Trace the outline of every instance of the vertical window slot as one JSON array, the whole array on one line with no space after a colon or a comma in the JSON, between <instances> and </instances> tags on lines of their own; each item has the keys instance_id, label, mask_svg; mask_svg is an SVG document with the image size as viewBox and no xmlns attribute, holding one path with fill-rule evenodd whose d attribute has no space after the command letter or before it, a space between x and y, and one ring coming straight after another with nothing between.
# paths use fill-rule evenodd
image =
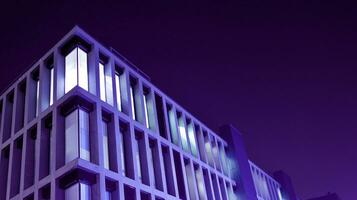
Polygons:
<instances>
[{"instance_id":1,"label":"vertical window slot","mask_svg":"<svg viewBox=\"0 0 357 200\"><path fill-rule=\"evenodd\" d=\"M21 135L20 137L16 139L13 145L13 151L12 164L11 181L10 194L10 198L11 198L18 194L20 189L20 181L21 167L22 157L23 143L23 139Z\"/></svg>"},{"instance_id":2,"label":"vertical window slot","mask_svg":"<svg viewBox=\"0 0 357 200\"><path fill-rule=\"evenodd\" d=\"M195 200L196 200L196 194L195 181L195 177L192 170L191 163L189 159L184 159L186 174L188 186L189 191L190 199Z\"/></svg>"},{"instance_id":3,"label":"vertical window slot","mask_svg":"<svg viewBox=\"0 0 357 200\"><path fill-rule=\"evenodd\" d=\"M173 176L172 165L171 160L170 151L169 147L165 146L162 146L162 150L164 165L164 169L166 180L166 184L168 193L171 195L175 196L175 188Z\"/></svg>"},{"instance_id":4,"label":"vertical window slot","mask_svg":"<svg viewBox=\"0 0 357 200\"><path fill-rule=\"evenodd\" d=\"M37 135L37 126L34 126L28 131L26 141L25 161L25 170L24 183L24 187L25 189L33 185L34 184L35 164L35 150Z\"/></svg>"},{"instance_id":5,"label":"vertical window slot","mask_svg":"<svg viewBox=\"0 0 357 200\"><path fill-rule=\"evenodd\" d=\"M173 143L179 146L179 138L177 130L177 120L175 111L172 105L167 105L167 112L169 124L170 131L171 135L171 139Z\"/></svg>"},{"instance_id":6,"label":"vertical window slot","mask_svg":"<svg viewBox=\"0 0 357 200\"><path fill-rule=\"evenodd\" d=\"M16 116L15 123L15 132L19 131L24 125L24 119L25 105L26 87L26 80L22 80L24 81L20 82L17 88L17 94L16 107L16 111L15 118Z\"/></svg>"},{"instance_id":7,"label":"vertical window slot","mask_svg":"<svg viewBox=\"0 0 357 200\"><path fill-rule=\"evenodd\" d=\"M187 199L185 190L185 186L184 175L182 169L182 164L180 155L177 151L173 151L174 160L175 164L175 168L177 180L177 182L179 193L179 198L182 199Z\"/></svg>"},{"instance_id":8,"label":"vertical window slot","mask_svg":"<svg viewBox=\"0 0 357 200\"><path fill-rule=\"evenodd\" d=\"M6 198L7 184L8 176L9 164L10 148L11 147L7 146L1 152L0 172L0 187L5 191L0 193L0 198L1 200L5 200Z\"/></svg>"},{"instance_id":9,"label":"vertical window slot","mask_svg":"<svg viewBox=\"0 0 357 200\"><path fill-rule=\"evenodd\" d=\"M51 145L51 138L53 134L52 131L52 115L48 115L44 120L42 120L41 126L40 145L40 159L39 178L41 179L45 177L50 174L50 164L51 150L52 152Z\"/></svg>"},{"instance_id":10,"label":"vertical window slot","mask_svg":"<svg viewBox=\"0 0 357 200\"><path fill-rule=\"evenodd\" d=\"M146 145L145 140L144 133L140 132L136 130L135 132L135 136L136 148L135 147L136 154L135 154L138 171L137 172L139 180L144 184L149 185L150 185L150 182L148 168L148 163L146 151Z\"/></svg>"},{"instance_id":11,"label":"vertical window slot","mask_svg":"<svg viewBox=\"0 0 357 200\"><path fill-rule=\"evenodd\" d=\"M121 154L122 159L122 163L124 163L123 168L122 167L123 172L128 178L135 179L134 164L134 158L132 148L131 135L129 127L129 124L123 123L125 122L120 122L120 131L122 135L122 139L123 139L121 143L123 146L122 148L123 150Z\"/></svg>"},{"instance_id":12,"label":"vertical window slot","mask_svg":"<svg viewBox=\"0 0 357 200\"><path fill-rule=\"evenodd\" d=\"M190 147L189 149L188 143L186 129L185 120L183 114L178 112L177 115L179 119L178 118L178 123L180 136L182 147L186 152L190 152Z\"/></svg>"},{"instance_id":13,"label":"vertical window slot","mask_svg":"<svg viewBox=\"0 0 357 200\"><path fill-rule=\"evenodd\" d=\"M6 97L5 107L4 124L2 131L3 131L3 142L10 138L11 134L12 124L13 106L14 100L14 91L11 91Z\"/></svg>"},{"instance_id":14,"label":"vertical window slot","mask_svg":"<svg viewBox=\"0 0 357 200\"><path fill-rule=\"evenodd\" d=\"M158 142L157 141L153 139L149 139L149 159L151 160L153 173L154 175L153 179L153 183L152 183L156 189L163 191L163 185L160 161L159 152Z\"/></svg>"},{"instance_id":15,"label":"vertical window slot","mask_svg":"<svg viewBox=\"0 0 357 200\"><path fill-rule=\"evenodd\" d=\"M161 136L167 139L168 139L167 133L166 131L166 127L164 109L164 105L162 97L155 93L155 99L156 109L158 124L159 132Z\"/></svg>"}]
</instances>

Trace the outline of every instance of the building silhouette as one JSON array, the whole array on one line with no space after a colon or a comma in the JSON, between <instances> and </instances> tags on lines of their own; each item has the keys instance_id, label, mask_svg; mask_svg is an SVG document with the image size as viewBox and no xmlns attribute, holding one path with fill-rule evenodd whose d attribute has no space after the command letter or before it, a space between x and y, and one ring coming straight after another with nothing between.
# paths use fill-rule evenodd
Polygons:
<instances>
[{"instance_id":1,"label":"building silhouette","mask_svg":"<svg viewBox=\"0 0 357 200\"><path fill-rule=\"evenodd\" d=\"M145 200L176 199L200 199L295 200L296 196L288 176L281 172L274 178L248 159L241 133L231 125L221 126L219 135L210 129L151 83L146 75L116 51L103 46L80 28L76 26L28 70L3 92L0 98L0 123L1 127L0 142L0 200L31 199L50 200L89 199L141 199Z\"/></svg>"},{"instance_id":2,"label":"building silhouette","mask_svg":"<svg viewBox=\"0 0 357 200\"><path fill-rule=\"evenodd\" d=\"M339 196L335 193L331 193L329 192L328 194L318 197L307 199L310 200L341 200Z\"/></svg>"}]
</instances>

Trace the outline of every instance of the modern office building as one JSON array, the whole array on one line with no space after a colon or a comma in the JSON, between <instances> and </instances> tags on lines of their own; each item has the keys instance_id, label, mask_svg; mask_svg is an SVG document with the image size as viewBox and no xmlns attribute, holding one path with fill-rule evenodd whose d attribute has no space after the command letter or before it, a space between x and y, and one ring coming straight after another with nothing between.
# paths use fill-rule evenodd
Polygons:
<instances>
[{"instance_id":1,"label":"modern office building","mask_svg":"<svg viewBox=\"0 0 357 200\"><path fill-rule=\"evenodd\" d=\"M282 200L282 185L265 173L249 160L240 133L233 127L228 125L221 127L220 136L211 130L151 83L147 76L113 49L107 49L78 27L75 27L67 34L26 72L4 91L0 98L0 200L31 199L46 200L101 199L105 200L132 199L154 200L169 199L213 199Z\"/></svg>"}]
</instances>

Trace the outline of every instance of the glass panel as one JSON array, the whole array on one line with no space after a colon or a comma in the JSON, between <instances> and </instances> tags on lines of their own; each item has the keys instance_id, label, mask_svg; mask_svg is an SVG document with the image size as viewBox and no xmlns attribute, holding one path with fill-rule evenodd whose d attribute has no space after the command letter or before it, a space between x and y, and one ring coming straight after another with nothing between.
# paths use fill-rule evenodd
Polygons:
<instances>
[{"instance_id":1,"label":"glass panel","mask_svg":"<svg viewBox=\"0 0 357 200\"><path fill-rule=\"evenodd\" d=\"M40 92L39 94L40 86L40 81L38 80L36 80L36 105L35 110L36 108L35 112L35 116L38 116L39 108L39 96Z\"/></svg>"},{"instance_id":2,"label":"glass panel","mask_svg":"<svg viewBox=\"0 0 357 200\"><path fill-rule=\"evenodd\" d=\"M78 157L78 110L76 110L74 111L65 117L65 162L67 163Z\"/></svg>"},{"instance_id":3,"label":"glass panel","mask_svg":"<svg viewBox=\"0 0 357 200\"><path fill-rule=\"evenodd\" d=\"M138 177L141 182L142 180L141 165L140 155L139 150L139 144L138 140L135 140L135 158L137 163Z\"/></svg>"},{"instance_id":4,"label":"glass panel","mask_svg":"<svg viewBox=\"0 0 357 200\"><path fill-rule=\"evenodd\" d=\"M49 96L50 94L49 98L50 100L49 104L52 105L53 103L54 87L54 68L51 68L50 71L50 92Z\"/></svg>"},{"instance_id":5,"label":"glass panel","mask_svg":"<svg viewBox=\"0 0 357 200\"><path fill-rule=\"evenodd\" d=\"M91 193L90 186L86 184L82 183L80 183L80 200L90 200L91 198Z\"/></svg>"},{"instance_id":6,"label":"glass panel","mask_svg":"<svg viewBox=\"0 0 357 200\"><path fill-rule=\"evenodd\" d=\"M88 113L80 109L79 110L79 122L80 140L80 158L90 161L90 144L89 125L89 117Z\"/></svg>"},{"instance_id":7,"label":"glass panel","mask_svg":"<svg viewBox=\"0 0 357 200\"><path fill-rule=\"evenodd\" d=\"M115 76L115 80L116 94L117 108L120 112L122 110L121 107L122 109L121 100L121 94L120 83L120 79L119 74L116 73Z\"/></svg>"},{"instance_id":8,"label":"glass panel","mask_svg":"<svg viewBox=\"0 0 357 200\"><path fill-rule=\"evenodd\" d=\"M143 95L144 102L143 100L144 104L144 111L145 115L146 127L149 128L149 124L148 113L147 103L147 99L146 95Z\"/></svg>"},{"instance_id":9,"label":"glass panel","mask_svg":"<svg viewBox=\"0 0 357 200\"><path fill-rule=\"evenodd\" d=\"M105 194L105 200L111 200L111 192L110 191L106 191Z\"/></svg>"},{"instance_id":10,"label":"glass panel","mask_svg":"<svg viewBox=\"0 0 357 200\"><path fill-rule=\"evenodd\" d=\"M80 48L76 48L78 49L78 85L83 88L83 89L88 90L88 74L87 57L87 53L81 49Z\"/></svg>"},{"instance_id":11,"label":"glass panel","mask_svg":"<svg viewBox=\"0 0 357 200\"><path fill-rule=\"evenodd\" d=\"M150 169L153 175L155 173L154 168L154 164L153 153L152 148L154 147L150 147L146 150L148 150L148 162L150 162L151 166L150 165ZM153 178L152 181L153 186L156 187L156 178Z\"/></svg>"},{"instance_id":12,"label":"glass panel","mask_svg":"<svg viewBox=\"0 0 357 200\"><path fill-rule=\"evenodd\" d=\"M186 130L182 116L179 120L179 130L182 146L185 151L189 151L188 143L186 134Z\"/></svg>"},{"instance_id":13,"label":"glass panel","mask_svg":"<svg viewBox=\"0 0 357 200\"><path fill-rule=\"evenodd\" d=\"M133 89L131 85L130 88L130 97L131 101L132 115L134 120L136 120L135 109L135 107L134 102L135 104L134 100Z\"/></svg>"},{"instance_id":14,"label":"glass panel","mask_svg":"<svg viewBox=\"0 0 357 200\"><path fill-rule=\"evenodd\" d=\"M194 128L192 121L188 126L188 135L191 148L191 151L193 155L197 156L197 147Z\"/></svg>"},{"instance_id":15,"label":"glass panel","mask_svg":"<svg viewBox=\"0 0 357 200\"><path fill-rule=\"evenodd\" d=\"M121 167L123 174L121 175L125 176L125 159L124 155L125 157L124 150L124 146L123 141L124 143L124 137L123 133L120 133L120 141L121 139L120 146L121 162Z\"/></svg>"},{"instance_id":16,"label":"glass panel","mask_svg":"<svg viewBox=\"0 0 357 200\"><path fill-rule=\"evenodd\" d=\"M72 200L79 199L79 185L80 184L76 183L65 190L65 200Z\"/></svg>"},{"instance_id":17,"label":"glass panel","mask_svg":"<svg viewBox=\"0 0 357 200\"><path fill-rule=\"evenodd\" d=\"M99 63L99 74L100 90L100 98L102 101L106 101L106 96L105 81L104 69L104 65L101 63Z\"/></svg>"},{"instance_id":18,"label":"glass panel","mask_svg":"<svg viewBox=\"0 0 357 200\"><path fill-rule=\"evenodd\" d=\"M76 48L70 52L65 58L65 93L66 93L76 86L77 82L77 48Z\"/></svg>"},{"instance_id":19,"label":"glass panel","mask_svg":"<svg viewBox=\"0 0 357 200\"><path fill-rule=\"evenodd\" d=\"M172 142L177 145L178 145L179 141L178 143L178 137L176 125L176 117L175 113L172 108L168 111L168 113L169 123L171 135Z\"/></svg>"},{"instance_id":20,"label":"glass panel","mask_svg":"<svg viewBox=\"0 0 357 200\"><path fill-rule=\"evenodd\" d=\"M104 161L104 167L107 169L109 169L109 145L108 134L107 123L104 121L102 121L102 125L103 141L103 145Z\"/></svg>"}]
</instances>

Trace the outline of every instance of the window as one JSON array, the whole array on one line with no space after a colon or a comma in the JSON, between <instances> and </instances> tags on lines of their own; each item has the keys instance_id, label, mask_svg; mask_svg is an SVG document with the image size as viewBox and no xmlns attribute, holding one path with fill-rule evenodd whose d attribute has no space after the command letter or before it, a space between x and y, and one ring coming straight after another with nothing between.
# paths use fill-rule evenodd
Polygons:
<instances>
[{"instance_id":1,"label":"window","mask_svg":"<svg viewBox=\"0 0 357 200\"><path fill-rule=\"evenodd\" d=\"M89 114L85 111L81 109L76 109L69 114L65 118L65 159L67 163L76 158L79 157L85 160L90 160L90 150L89 127Z\"/></svg>"},{"instance_id":2,"label":"window","mask_svg":"<svg viewBox=\"0 0 357 200\"><path fill-rule=\"evenodd\" d=\"M40 71L38 66L34 71L31 72L31 80L29 80L29 91L27 95L28 95L28 122L37 117L39 112L40 106L39 102L40 82Z\"/></svg>"},{"instance_id":3,"label":"window","mask_svg":"<svg viewBox=\"0 0 357 200\"><path fill-rule=\"evenodd\" d=\"M158 124L158 128L160 135L166 139L168 139L167 133L166 131L165 114L164 109L164 105L162 97L155 93L154 95L155 99L156 111Z\"/></svg>"},{"instance_id":4,"label":"window","mask_svg":"<svg viewBox=\"0 0 357 200\"><path fill-rule=\"evenodd\" d=\"M205 184L209 184L207 183L205 183L204 180L203 174L199 166L198 165L194 165L194 169L195 175L198 191L199 199L206 199L206 193Z\"/></svg>"},{"instance_id":5,"label":"window","mask_svg":"<svg viewBox=\"0 0 357 200\"><path fill-rule=\"evenodd\" d=\"M188 136L191 148L191 151L193 155L197 157L198 155L196 140L195 132L193 122L190 122L188 126Z\"/></svg>"},{"instance_id":6,"label":"window","mask_svg":"<svg viewBox=\"0 0 357 200\"><path fill-rule=\"evenodd\" d=\"M54 93L54 67L53 67L51 68L50 69L50 86L49 101L49 102L50 107L53 103Z\"/></svg>"},{"instance_id":7,"label":"window","mask_svg":"<svg viewBox=\"0 0 357 200\"><path fill-rule=\"evenodd\" d=\"M65 190L65 200L72 200L76 199L81 200L90 200L91 198L91 190L90 186L84 183L76 183Z\"/></svg>"},{"instance_id":8,"label":"window","mask_svg":"<svg viewBox=\"0 0 357 200\"><path fill-rule=\"evenodd\" d=\"M184 119L185 118L181 115L183 114L177 114L180 116L179 119L179 130L180 136L182 147L185 151L189 152L189 148L187 139L186 130Z\"/></svg>"},{"instance_id":9,"label":"window","mask_svg":"<svg viewBox=\"0 0 357 200\"><path fill-rule=\"evenodd\" d=\"M105 191L105 200L111 200L111 192L109 191Z\"/></svg>"},{"instance_id":10,"label":"window","mask_svg":"<svg viewBox=\"0 0 357 200\"><path fill-rule=\"evenodd\" d=\"M102 101L106 101L106 94L105 79L104 64L100 62L99 65L99 74L100 90L100 98Z\"/></svg>"},{"instance_id":11,"label":"window","mask_svg":"<svg viewBox=\"0 0 357 200\"><path fill-rule=\"evenodd\" d=\"M108 129L108 125L106 121L102 121L102 127L103 141L103 145L104 161L104 168L109 169L109 144Z\"/></svg>"},{"instance_id":12,"label":"window","mask_svg":"<svg viewBox=\"0 0 357 200\"><path fill-rule=\"evenodd\" d=\"M134 99L133 88L134 87L130 86L130 94L131 104L132 116L135 121L136 119L136 115L135 111L136 112Z\"/></svg>"},{"instance_id":13,"label":"window","mask_svg":"<svg viewBox=\"0 0 357 200\"><path fill-rule=\"evenodd\" d=\"M159 149L158 142L155 140L150 138L149 141L149 162L150 160L152 165L150 167L154 175L154 177L152 180L152 185L157 189L163 191L162 172L160 162Z\"/></svg>"},{"instance_id":14,"label":"window","mask_svg":"<svg viewBox=\"0 0 357 200\"><path fill-rule=\"evenodd\" d=\"M50 174L50 165L51 149L51 145L52 125L52 115L48 116L43 120L42 121L41 125L40 140L40 164L39 178L41 179Z\"/></svg>"},{"instance_id":15,"label":"window","mask_svg":"<svg viewBox=\"0 0 357 200\"><path fill-rule=\"evenodd\" d=\"M37 117L39 112L39 96L40 92L39 94L40 86L40 81L38 77L35 81L36 81L36 103L35 110L36 108L35 112L35 116Z\"/></svg>"},{"instance_id":16,"label":"window","mask_svg":"<svg viewBox=\"0 0 357 200\"><path fill-rule=\"evenodd\" d=\"M123 145L124 141L124 136L122 132L120 130L120 151L121 165L122 175L125 176L125 156L124 143Z\"/></svg>"},{"instance_id":17,"label":"window","mask_svg":"<svg viewBox=\"0 0 357 200\"><path fill-rule=\"evenodd\" d=\"M171 139L174 144L179 145L179 140L177 130L177 124L176 126L177 121L175 112L173 106L168 105L167 108L167 112L169 124L170 131L171 135Z\"/></svg>"},{"instance_id":18,"label":"window","mask_svg":"<svg viewBox=\"0 0 357 200\"><path fill-rule=\"evenodd\" d=\"M65 58L65 94L77 85L81 87L86 90L88 90L88 79L87 58L87 53L77 46L76 48L71 51Z\"/></svg>"},{"instance_id":19,"label":"window","mask_svg":"<svg viewBox=\"0 0 357 200\"><path fill-rule=\"evenodd\" d=\"M144 105L144 109L145 119L145 123L147 128L150 128L149 120L148 109L148 101L147 94L144 94L143 97L144 103L143 101Z\"/></svg>"},{"instance_id":20,"label":"window","mask_svg":"<svg viewBox=\"0 0 357 200\"><path fill-rule=\"evenodd\" d=\"M115 75L115 81L116 95L117 109L120 111L122 111L121 93L121 90L120 85L121 87L120 80L120 76L119 72L116 72Z\"/></svg>"},{"instance_id":21,"label":"window","mask_svg":"<svg viewBox=\"0 0 357 200\"><path fill-rule=\"evenodd\" d=\"M137 172L138 178L141 182L142 180L142 171L141 162L139 148L139 141L138 143L139 138L137 137L136 136L135 145L135 150L134 148L135 154L135 159L137 166Z\"/></svg>"}]
</instances>

